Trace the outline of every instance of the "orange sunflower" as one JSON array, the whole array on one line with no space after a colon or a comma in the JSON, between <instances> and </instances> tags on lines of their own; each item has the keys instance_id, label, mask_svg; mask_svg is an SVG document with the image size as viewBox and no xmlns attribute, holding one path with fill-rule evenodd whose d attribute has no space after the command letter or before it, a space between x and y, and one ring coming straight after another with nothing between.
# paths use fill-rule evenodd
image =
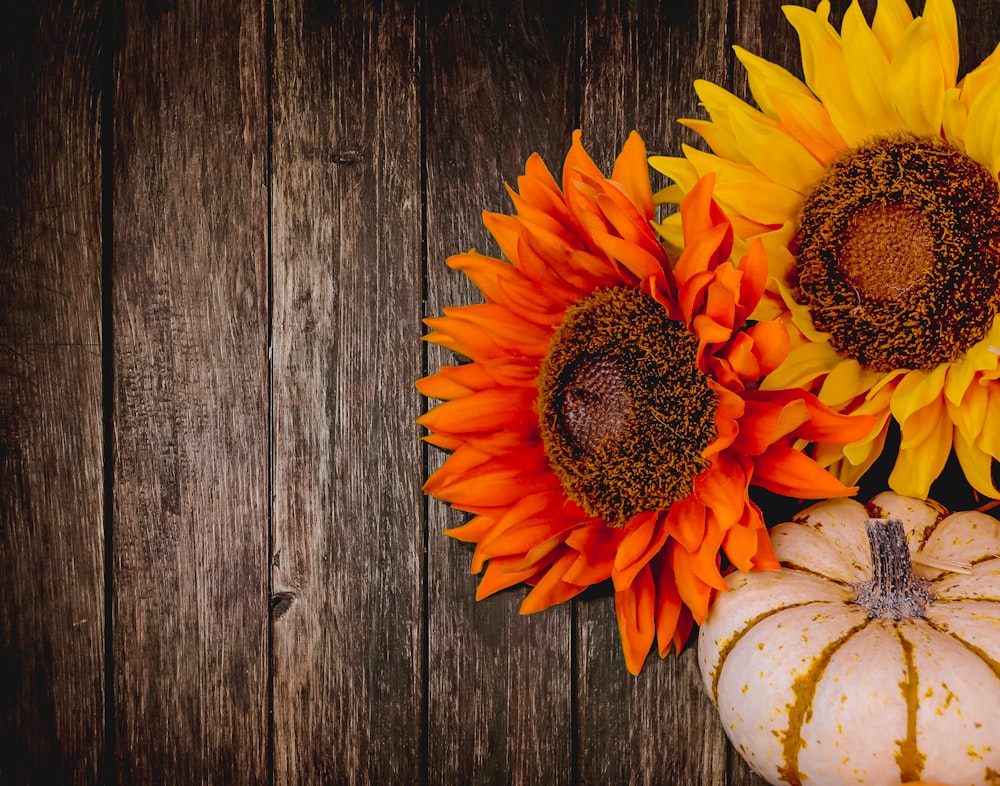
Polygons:
<instances>
[{"instance_id":1,"label":"orange sunflower","mask_svg":"<svg viewBox=\"0 0 1000 786\"><path fill-rule=\"evenodd\" d=\"M781 363L790 345L781 321L745 322L763 293L768 265L762 244L756 243L736 265L730 261L734 230L712 199L712 178L703 179L682 203L685 250L673 267L652 227L654 208L644 143L633 131L607 179L585 152L578 130L566 159L561 189L537 154L531 157L512 197L517 215L484 214L484 222L509 262L472 252L449 257L448 265L464 272L482 291L486 303L444 309L443 317L427 319L428 339L473 361L445 368L417 382L423 395L444 401L417 421L430 431L425 440L453 453L426 482L425 491L473 517L447 533L475 545L472 570L482 574L478 599L522 582L533 587L522 603L524 614L568 600L589 586L610 579L614 587L617 618L628 670L638 674L655 639L661 656L684 645L694 621L703 621L714 593L724 589L721 554L738 570L777 568L762 515L748 494L750 484L801 498L825 498L853 493L796 447L811 440L849 441L867 433L873 420L838 415L803 390L760 391L757 382Z\"/></svg>"}]
</instances>

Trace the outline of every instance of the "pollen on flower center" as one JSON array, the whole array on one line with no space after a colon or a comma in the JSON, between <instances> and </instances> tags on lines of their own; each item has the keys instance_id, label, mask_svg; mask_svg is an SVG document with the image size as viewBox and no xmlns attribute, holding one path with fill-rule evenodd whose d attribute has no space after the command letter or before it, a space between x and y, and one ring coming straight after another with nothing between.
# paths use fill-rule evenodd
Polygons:
<instances>
[{"instance_id":1,"label":"pollen on flower center","mask_svg":"<svg viewBox=\"0 0 1000 786\"><path fill-rule=\"evenodd\" d=\"M830 333L830 342L838 352L873 370L928 369L957 359L985 336L1000 308L1000 193L995 179L979 164L943 140L906 136L874 140L834 161L805 202L793 248L797 257L792 280L799 301L809 305L816 328Z\"/></svg>"},{"instance_id":2,"label":"pollen on flower center","mask_svg":"<svg viewBox=\"0 0 1000 786\"><path fill-rule=\"evenodd\" d=\"M547 456L566 493L589 514L606 519L611 525L621 526L638 513L665 508L692 493L694 478L708 465L701 452L715 437L716 398L696 364L697 341L682 324L669 319L661 306L649 296L631 287L601 289L569 310L556 333L539 377L539 426Z\"/></svg>"}]
</instances>

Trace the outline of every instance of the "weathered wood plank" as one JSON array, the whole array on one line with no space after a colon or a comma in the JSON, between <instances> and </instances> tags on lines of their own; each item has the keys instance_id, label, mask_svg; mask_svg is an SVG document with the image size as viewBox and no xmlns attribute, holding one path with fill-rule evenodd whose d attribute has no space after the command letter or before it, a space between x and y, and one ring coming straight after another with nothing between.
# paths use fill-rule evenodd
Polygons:
<instances>
[{"instance_id":1,"label":"weathered wood plank","mask_svg":"<svg viewBox=\"0 0 1000 786\"><path fill-rule=\"evenodd\" d=\"M424 664L422 452L414 422L421 406L413 384L422 371L421 324L422 291L419 18L410 3L327 4L291 1L275 3L273 239L274 319L274 735L276 778L278 783L420 783L424 753Z\"/></svg>"},{"instance_id":2,"label":"weathered wood plank","mask_svg":"<svg viewBox=\"0 0 1000 786\"><path fill-rule=\"evenodd\" d=\"M725 782L727 746L717 716L702 688L692 643L682 657L670 656L662 661L652 652L640 676L632 677L625 668L610 589L606 596L578 603L578 684L579 770L582 783L661 783L716 784ZM712 3L590 2L584 27L581 124L593 142L603 168L609 167L631 128L640 131L651 153L679 154L681 142L698 143L693 134L676 123L678 118L696 115L698 107L692 84L695 77L727 78L728 60L726 47L728 3L722 0ZM654 174L654 188L664 184Z\"/></svg>"},{"instance_id":3,"label":"weathered wood plank","mask_svg":"<svg viewBox=\"0 0 1000 786\"><path fill-rule=\"evenodd\" d=\"M101 70L100 21L97 5L65 1L7 5L0 15L0 556L2 560L0 633L0 783L96 783L102 778L104 750L104 622L101 310L101 221L100 92Z\"/></svg>"},{"instance_id":4,"label":"weathered wood plank","mask_svg":"<svg viewBox=\"0 0 1000 786\"><path fill-rule=\"evenodd\" d=\"M503 182L515 184L530 153L538 151L558 179L576 120L575 10L550 3L429 2L427 16L426 102L427 234L427 316L439 315L444 306L480 301L478 293L461 275L445 267L445 257L474 247L485 254L500 254L480 219L482 210L511 212ZM524 618L517 611L526 591L519 587L476 603L477 577L468 572L473 548L444 537L439 530L461 523L464 518L432 499L428 508L429 718L429 783L570 783L573 776L571 606L567 604ZM461 361L456 356L429 347L428 370ZM443 453L430 451L428 473L441 464Z\"/></svg>"},{"instance_id":5,"label":"weathered wood plank","mask_svg":"<svg viewBox=\"0 0 1000 786\"><path fill-rule=\"evenodd\" d=\"M206 783L222 778L238 784L268 781L268 604L267 125L264 2L203 3L181 1L168 3L122 4L116 21L113 312L115 378L113 592L115 724L119 782Z\"/></svg>"}]
</instances>

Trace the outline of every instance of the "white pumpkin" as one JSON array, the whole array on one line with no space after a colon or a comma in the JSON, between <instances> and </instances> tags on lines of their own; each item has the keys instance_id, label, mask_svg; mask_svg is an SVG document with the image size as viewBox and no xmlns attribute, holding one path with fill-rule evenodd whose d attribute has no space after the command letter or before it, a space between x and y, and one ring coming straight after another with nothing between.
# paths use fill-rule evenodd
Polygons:
<instances>
[{"instance_id":1,"label":"white pumpkin","mask_svg":"<svg viewBox=\"0 0 1000 786\"><path fill-rule=\"evenodd\" d=\"M782 570L730 575L699 633L699 664L706 688L718 708L727 736L751 767L771 784L843 785L864 783L879 786L918 780L1000 786L1000 522L981 512L948 513L937 504L883 492L866 506L848 498L818 503L770 532Z\"/></svg>"}]
</instances>

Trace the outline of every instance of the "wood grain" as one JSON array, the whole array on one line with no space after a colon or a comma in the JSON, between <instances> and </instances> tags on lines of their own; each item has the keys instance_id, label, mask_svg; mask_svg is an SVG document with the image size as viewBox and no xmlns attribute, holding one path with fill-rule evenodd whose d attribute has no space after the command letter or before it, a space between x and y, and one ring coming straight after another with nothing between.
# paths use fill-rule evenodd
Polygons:
<instances>
[{"instance_id":1,"label":"wood grain","mask_svg":"<svg viewBox=\"0 0 1000 786\"><path fill-rule=\"evenodd\" d=\"M104 771L104 629L101 291L100 18L93 3L41 2L7 7L0 14L0 558L2 562L0 625L0 783L96 783Z\"/></svg>"},{"instance_id":2,"label":"wood grain","mask_svg":"<svg viewBox=\"0 0 1000 786\"><path fill-rule=\"evenodd\" d=\"M113 308L115 395L114 405L113 596L115 721L119 783L262 783L268 781L268 595L267 128L264 3L254 1L206 4L182 1L121 5L116 19Z\"/></svg>"},{"instance_id":3,"label":"wood grain","mask_svg":"<svg viewBox=\"0 0 1000 786\"><path fill-rule=\"evenodd\" d=\"M538 152L558 178L576 121L576 10L547 3L474 1L429 3L427 20L426 125L427 211L427 316L438 315L445 306L479 301L479 295L464 278L445 266L446 256L473 248L492 255L500 253L482 224L481 211L512 211L503 183L515 184L530 153ZM446 539L439 531L464 519L432 499L428 511L428 573L429 657L428 778L430 783L571 783L573 774L571 606L563 605L526 618L517 611L525 592L522 587L475 602L478 577L470 574L471 546ZM428 369L461 362L461 358L430 348ZM431 451L428 473L441 464L442 453Z\"/></svg>"},{"instance_id":4,"label":"wood grain","mask_svg":"<svg viewBox=\"0 0 1000 786\"><path fill-rule=\"evenodd\" d=\"M274 303L274 739L277 783L420 783L424 754L424 662L422 453L414 420L420 411L414 381L421 375L422 228L418 37L421 24L412 6L404 3L334 4L287 2L275 6L273 221Z\"/></svg>"}]
</instances>

